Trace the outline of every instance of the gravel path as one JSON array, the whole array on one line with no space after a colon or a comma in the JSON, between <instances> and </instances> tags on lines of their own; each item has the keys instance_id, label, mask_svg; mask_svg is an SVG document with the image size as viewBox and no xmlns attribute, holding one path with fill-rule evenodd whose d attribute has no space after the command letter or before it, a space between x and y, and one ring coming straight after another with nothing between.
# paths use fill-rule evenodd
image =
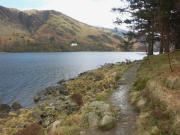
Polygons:
<instances>
[{"instance_id":1,"label":"gravel path","mask_svg":"<svg viewBox=\"0 0 180 135\"><path fill-rule=\"evenodd\" d=\"M119 115L120 119L118 123L119 123L115 128L109 131L102 131L95 129L89 129L87 133L87 135L134 135L134 134L136 131L136 118L137 114L134 111L132 107L129 103L129 91L134 81L136 73L136 71L138 68L140 64L141 63L139 63L128 69L126 73L124 73L124 74L118 83L119 83L119 87L111 96L109 100L110 103L114 106L115 106L122 111L121 112Z\"/></svg>"}]
</instances>

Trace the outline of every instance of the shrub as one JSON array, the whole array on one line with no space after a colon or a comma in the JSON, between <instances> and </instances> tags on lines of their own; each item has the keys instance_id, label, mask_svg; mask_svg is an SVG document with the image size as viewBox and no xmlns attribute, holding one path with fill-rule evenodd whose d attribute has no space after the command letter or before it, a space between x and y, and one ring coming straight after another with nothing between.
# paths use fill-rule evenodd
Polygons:
<instances>
[{"instance_id":1,"label":"shrub","mask_svg":"<svg viewBox=\"0 0 180 135\"><path fill-rule=\"evenodd\" d=\"M72 96L71 94L71 99L75 102L80 106L84 104L83 103L82 96L79 94L73 94Z\"/></svg>"}]
</instances>

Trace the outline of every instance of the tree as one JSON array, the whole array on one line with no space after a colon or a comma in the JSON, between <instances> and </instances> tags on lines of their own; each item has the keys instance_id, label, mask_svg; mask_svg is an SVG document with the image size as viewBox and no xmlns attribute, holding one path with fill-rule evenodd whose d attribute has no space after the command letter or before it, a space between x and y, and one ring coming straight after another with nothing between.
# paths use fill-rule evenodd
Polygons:
<instances>
[{"instance_id":1,"label":"tree","mask_svg":"<svg viewBox=\"0 0 180 135\"><path fill-rule=\"evenodd\" d=\"M121 0L129 3L127 7L119 8L114 8L113 11L117 11L121 14L128 13L131 15L131 19L129 19L123 20L119 18L114 22L118 24L124 23L129 24L130 28L133 30L136 35L136 39L141 39L139 38L145 37L140 41L148 45L148 55L153 55L153 48L154 44L156 41L160 42L160 53L167 52L169 52L171 46L173 46L177 49L180 48L180 39L178 38L180 35L180 1L178 0Z\"/></svg>"},{"instance_id":2,"label":"tree","mask_svg":"<svg viewBox=\"0 0 180 135\"><path fill-rule=\"evenodd\" d=\"M173 6L172 4L173 9L171 13L172 13L171 17L173 18L171 20L172 24L172 33L173 39L175 46L176 49L180 49L180 37L179 39L180 35L180 1L178 0L172 0Z\"/></svg>"},{"instance_id":3,"label":"tree","mask_svg":"<svg viewBox=\"0 0 180 135\"><path fill-rule=\"evenodd\" d=\"M129 4L129 6L125 8L115 8L112 10L117 11L123 14L123 13L127 13L126 12L131 14L132 19L127 19L123 21L118 18L116 21L117 24L126 23L132 25L130 26L133 30L135 35L136 35L136 38L140 38L140 37L144 36L145 39L141 42L147 43L148 45L148 55L153 55L153 46L155 41L154 37L155 33L155 15L157 11L157 5L156 1L144 0L126 0Z\"/></svg>"},{"instance_id":4,"label":"tree","mask_svg":"<svg viewBox=\"0 0 180 135\"><path fill-rule=\"evenodd\" d=\"M133 46L136 42L135 43L134 36L135 36L134 33L130 32L122 34L128 39L124 40L123 41L123 46L125 51L127 51L131 50Z\"/></svg>"}]
</instances>

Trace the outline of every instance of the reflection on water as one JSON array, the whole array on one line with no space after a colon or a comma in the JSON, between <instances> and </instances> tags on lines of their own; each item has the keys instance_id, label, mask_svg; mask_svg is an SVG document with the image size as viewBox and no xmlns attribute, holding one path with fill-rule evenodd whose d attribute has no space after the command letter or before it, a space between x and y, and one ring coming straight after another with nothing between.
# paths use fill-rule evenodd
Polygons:
<instances>
[{"instance_id":1,"label":"reflection on water","mask_svg":"<svg viewBox=\"0 0 180 135\"><path fill-rule=\"evenodd\" d=\"M65 52L63 53L4 53L0 54L0 102L11 104L15 100L21 103L25 107L29 107L33 106L33 98L36 93L42 90L47 87L54 85L61 79L67 80L71 78L75 77L80 73L97 68L106 63L113 63L125 61L126 59L133 60L137 60L142 59L145 55L145 53L135 52Z\"/></svg>"}]
</instances>

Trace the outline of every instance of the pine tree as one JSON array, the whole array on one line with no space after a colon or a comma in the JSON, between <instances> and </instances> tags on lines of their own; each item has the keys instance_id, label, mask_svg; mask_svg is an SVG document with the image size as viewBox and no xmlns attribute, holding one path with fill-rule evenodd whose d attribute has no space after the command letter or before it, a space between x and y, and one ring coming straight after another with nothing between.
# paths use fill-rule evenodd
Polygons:
<instances>
[{"instance_id":1,"label":"pine tree","mask_svg":"<svg viewBox=\"0 0 180 135\"><path fill-rule=\"evenodd\" d=\"M121 20L117 20L116 23L122 21L122 22L127 24L127 23L132 25L132 28L134 32L135 30L136 38L144 37L144 40L141 41L147 44L148 44L148 55L153 55L153 46L155 42L155 28L156 20L155 16L157 13L157 4L156 0L127 0L128 3L129 1L129 7L124 9L120 8L113 9L114 11L118 11L121 13L127 12L131 13L132 17L132 19L123 21Z\"/></svg>"},{"instance_id":2,"label":"pine tree","mask_svg":"<svg viewBox=\"0 0 180 135\"><path fill-rule=\"evenodd\" d=\"M144 43L148 45L148 55L153 55L153 48L154 44L156 41L160 42L160 48L159 52L161 53L170 51L170 47L173 47L180 50L180 2L179 0L123 0L129 3L129 6L125 8L114 8L113 11L118 11L122 14L127 12L131 14L132 19L126 20L122 20L118 18L115 22L119 24L123 23L130 24L134 32L135 30L136 38L144 37L144 40L140 40Z\"/></svg>"}]
</instances>

